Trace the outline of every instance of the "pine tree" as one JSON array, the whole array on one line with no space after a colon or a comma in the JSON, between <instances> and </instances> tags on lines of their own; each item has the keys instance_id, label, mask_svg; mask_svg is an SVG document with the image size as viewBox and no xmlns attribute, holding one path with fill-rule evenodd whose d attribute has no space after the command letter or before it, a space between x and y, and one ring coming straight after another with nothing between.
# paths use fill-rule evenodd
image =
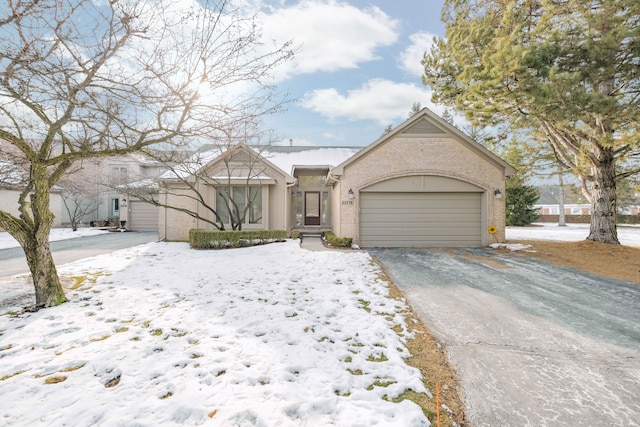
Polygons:
<instances>
[{"instance_id":1,"label":"pine tree","mask_svg":"<svg viewBox=\"0 0 640 427\"><path fill-rule=\"evenodd\" d=\"M506 225L517 226L529 225L537 219L539 215L538 211L533 206L539 198L539 195L533 186L526 185L524 181L521 177L516 176L508 179L506 186Z\"/></svg>"}]
</instances>

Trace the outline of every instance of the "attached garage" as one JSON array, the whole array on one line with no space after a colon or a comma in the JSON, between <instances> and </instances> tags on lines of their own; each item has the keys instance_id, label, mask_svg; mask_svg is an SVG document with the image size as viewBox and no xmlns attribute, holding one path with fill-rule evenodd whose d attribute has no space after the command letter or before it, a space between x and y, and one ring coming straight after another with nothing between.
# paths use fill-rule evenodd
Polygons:
<instances>
[{"instance_id":1,"label":"attached garage","mask_svg":"<svg viewBox=\"0 0 640 427\"><path fill-rule=\"evenodd\" d=\"M443 247L482 246L482 238L481 193L362 193L360 203L361 209L360 230L361 245L367 247Z\"/></svg>"},{"instance_id":2,"label":"attached garage","mask_svg":"<svg viewBox=\"0 0 640 427\"><path fill-rule=\"evenodd\" d=\"M330 170L326 182L332 186L332 232L338 236L353 238L353 242L363 247L463 247L484 246L505 240L505 180L517 172L509 164L431 111L425 108L348 159Z\"/></svg>"},{"instance_id":3,"label":"attached garage","mask_svg":"<svg viewBox=\"0 0 640 427\"><path fill-rule=\"evenodd\" d=\"M154 205L137 200L131 200L129 204L128 223L126 227L128 229L134 231L150 230L157 231L159 222L158 217L158 208Z\"/></svg>"},{"instance_id":4,"label":"attached garage","mask_svg":"<svg viewBox=\"0 0 640 427\"><path fill-rule=\"evenodd\" d=\"M483 190L471 184L445 177L431 176L412 176L387 180L362 190L360 196L360 237L361 245L367 247L446 247L481 246L483 235L483 215L482 202Z\"/></svg>"}]
</instances>

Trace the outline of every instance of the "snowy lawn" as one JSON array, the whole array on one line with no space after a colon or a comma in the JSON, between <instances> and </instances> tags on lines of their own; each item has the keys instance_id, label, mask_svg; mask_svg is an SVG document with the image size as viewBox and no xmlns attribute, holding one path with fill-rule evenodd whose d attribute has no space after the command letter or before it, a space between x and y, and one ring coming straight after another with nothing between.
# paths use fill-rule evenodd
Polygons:
<instances>
[{"instance_id":1,"label":"snowy lawn","mask_svg":"<svg viewBox=\"0 0 640 427\"><path fill-rule=\"evenodd\" d=\"M555 223L536 223L531 226L523 227L507 227L506 232L507 243L520 240L543 240L566 241L578 241L585 240L589 233L589 224L569 224L564 227L560 227ZM618 237L622 245L640 247L640 227L631 225L618 225Z\"/></svg>"},{"instance_id":2,"label":"snowy lawn","mask_svg":"<svg viewBox=\"0 0 640 427\"><path fill-rule=\"evenodd\" d=\"M151 243L58 267L61 276L69 278L68 303L42 311L12 316L6 313L29 304L32 290L17 278L0 280L0 424L9 426L44 425L156 426L197 425L224 426L429 426L419 406L409 401L392 402L407 389L427 393L419 372L404 362L409 355L403 341L409 336L403 316L405 304L388 298L387 284L378 277L382 273L365 252L312 252L300 248L296 240L257 247L218 251L193 251L184 243Z\"/></svg>"}]
</instances>

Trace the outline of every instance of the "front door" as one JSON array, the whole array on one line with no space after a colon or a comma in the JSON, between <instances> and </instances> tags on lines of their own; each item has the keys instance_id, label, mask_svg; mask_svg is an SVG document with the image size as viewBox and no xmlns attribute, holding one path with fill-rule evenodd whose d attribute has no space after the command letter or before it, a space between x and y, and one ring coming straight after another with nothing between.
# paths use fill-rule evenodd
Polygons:
<instances>
[{"instance_id":1,"label":"front door","mask_svg":"<svg viewBox=\"0 0 640 427\"><path fill-rule=\"evenodd\" d=\"M310 192L305 192L304 221L304 226L311 225L320 225L321 216L320 215L320 192L312 191Z\"/></svg>"}]
</instances>

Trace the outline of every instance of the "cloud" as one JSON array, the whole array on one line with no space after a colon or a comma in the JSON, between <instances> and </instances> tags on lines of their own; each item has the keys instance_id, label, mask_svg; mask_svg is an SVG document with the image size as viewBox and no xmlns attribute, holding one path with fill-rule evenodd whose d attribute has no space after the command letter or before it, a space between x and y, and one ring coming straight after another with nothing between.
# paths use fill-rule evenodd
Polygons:
<instances>
[{"instance_id":1,"label":"cloud","mask_svg":"<svg viewBox=\"0 0 640 427\"><path fill-rule=\"evenodd\" d=\"M423 107L427 107L435 111L441 108L435 108L430 100L431 92L428 88L411 83L400 83L382 79L372 79L357 89L350 90L344 95L334 88L318 89L307 92L300 103L302 107L320 114L333 121L344 118L350 121L363 120L374 120L383 125L387 125L395 121L402 121L407 118L414 102L419 102Z\"/></svg>"},{"instance_id":2,"label":"cloud","mask_svg":"<svg viewBox=\"0 0 640 427\"><path fill-rule=\"evenodd\" d=\"M424 71L421 61L425 52L428 52L433 44L433 40L434 34L426 32L413 33L409 38L411 43L405 50L401 52L398 58L398 62L399 68L411 75L421 77Z\"/></svg>"},{"instance_id":3,"label":"cloud","mask_svg":"<svg viewBox=\"0 0 640 427\"><path fill-rule=\"evenodd\" d=\"M275 40L278 44L292 39L297 48L295 58L278 70L278 80L283 80L297 74L308 74L358 68L361 63L380 59L376 52L377 48L391 45L397 41L399 21L392 18L375 6L364 9L360 9L344 2L331 0L327 2L314 0L307 0L286 8L271 7L260 12L259 19L263 23L264 40Z\"/></svg>"}]
</instances>

